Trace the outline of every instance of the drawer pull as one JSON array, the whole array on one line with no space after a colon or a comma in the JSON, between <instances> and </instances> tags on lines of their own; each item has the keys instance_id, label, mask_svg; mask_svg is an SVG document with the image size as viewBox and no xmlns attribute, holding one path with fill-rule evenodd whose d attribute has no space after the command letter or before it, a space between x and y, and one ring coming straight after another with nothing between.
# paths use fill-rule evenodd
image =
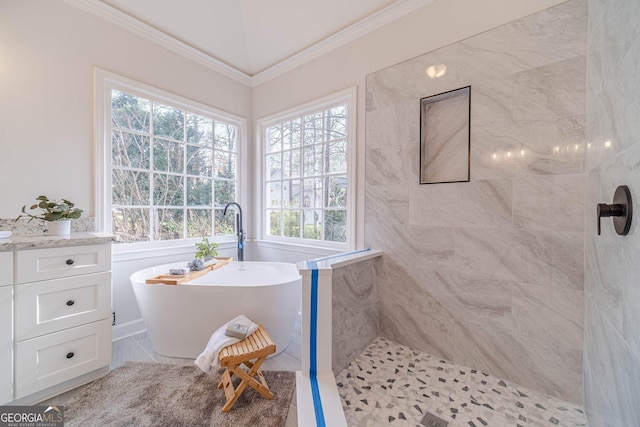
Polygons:
<instances>
[{"instance_id":1,"label":"drawer pull","mask_svg":"<svg viewBox=\"0 0 640 427\"><path fill-rule=\"evenodd\" d=\"M70 352L66 354L66 358L69 359L73 358L75 354L73 353L75 352Z\"/></svg>"},{"instance_id":2,"label":"drawer pull","mask_svg":"<svg viewBox=\"0 0 640 427\"><path fill-rule=\"evenodd\" d=\"M75 303L75 301L73 300L68 300L66 303L67 306L73 306Z\"/></svg>"},{"instance_id":3,"label":"drawer pull","mask_svg":"<svg viewBox=\"0 0 640 427\"><path fill-rule=\"evenodd\" d=\"M66 264L69 265L69 266L74 264L74 260L72 259L68 259L67 261L66 259Z\"/></svg>"}]
</instances>

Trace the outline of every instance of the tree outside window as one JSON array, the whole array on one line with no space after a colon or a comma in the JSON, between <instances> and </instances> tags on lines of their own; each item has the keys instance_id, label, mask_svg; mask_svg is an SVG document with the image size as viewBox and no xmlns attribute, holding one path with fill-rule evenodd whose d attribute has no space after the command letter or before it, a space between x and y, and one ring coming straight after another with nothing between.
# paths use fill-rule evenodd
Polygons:
<instances>
[{"instance_id":1,"label":"tree outside window","mask_svg":"<svg viewBox=\"0 0 640 427\"><path fill-rule=\"evenodd\" d=\"M347 187L348 106L345 102L309 113L290 116L286 119L270 124L264 128L265 154L265 174L264 178L266 235L271 236L343 243L347 242Z\"/></svg>"},{"instance_id":2,"label":"tree outside window","mask_svg":"<svg viewBox=\"0 0 640 427\"><path fill-rule=\"evenodd\" d=\"M208 236L234 234L233 220L223 216L222 211L226 203L237 199L238 127L215 117L193 112L120 90L111 90L111 178L112 232L124 243L170 240Z\"/></svg>"}]
</instances>

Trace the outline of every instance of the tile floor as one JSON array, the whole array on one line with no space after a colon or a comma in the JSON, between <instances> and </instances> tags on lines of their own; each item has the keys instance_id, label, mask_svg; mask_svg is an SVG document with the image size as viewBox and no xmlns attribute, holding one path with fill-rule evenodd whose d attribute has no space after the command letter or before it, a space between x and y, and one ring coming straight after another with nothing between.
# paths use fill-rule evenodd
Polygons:
<instances>
[{"instance_id":1,"label":"tile floor","mask_svg":"<svg viewBox=\"0 0 640 427\"><path fill-rule=\"evenodd\" d=\"M546 395L531 391L477 370L459 366L379 337L371 343L363 353L336 377L349 427L364 426L471 427L588 426L581 408ZM164 357L154 352L149 337L144 333L113 342L111 370L127 361L142 361L181 364L191 364L194 360ZM265 361L263 368L269 370L300 370L300 330L298 321L290 346L281 353ZM62 405L75 392L72 390L40 403ZM295 396L290 407L286 427L297 427Z\"/></svg>"},{"instance_id":2,"label":"tile floor","mask_svg":"<svg viewBox=\"0 0 640 427\"><path fill-rule=\"evenodd\" d=\"M547 395L529 390L480 371L451 363L425 353L417 352L409 348L379 337L353 362L336 377L349 426L391 426L468 427L587 426L587 421L581 407L567 403Z\"/></svg>"}]
</instances>

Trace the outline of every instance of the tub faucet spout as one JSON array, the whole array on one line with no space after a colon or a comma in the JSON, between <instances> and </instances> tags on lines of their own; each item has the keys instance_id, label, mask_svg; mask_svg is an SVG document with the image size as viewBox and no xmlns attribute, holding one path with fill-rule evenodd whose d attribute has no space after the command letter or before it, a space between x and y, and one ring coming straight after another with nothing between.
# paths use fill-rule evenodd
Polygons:
<instances>
[{"instance_id":1,"label":"tub faucet spout","mask_svg":"<svg viewBox=\"0 0 640 427\"><path fill-rule=\"evenodd\" d=\"M236 216L236 228L238 240L238 261L243 261L244 240L246 236L243 229L242 222L242 211L241 207L238 203L234 202L226 203L223 213L226 217L227 210L231 205L235 206L237 211Z\"/></svg>"}]
</instances>

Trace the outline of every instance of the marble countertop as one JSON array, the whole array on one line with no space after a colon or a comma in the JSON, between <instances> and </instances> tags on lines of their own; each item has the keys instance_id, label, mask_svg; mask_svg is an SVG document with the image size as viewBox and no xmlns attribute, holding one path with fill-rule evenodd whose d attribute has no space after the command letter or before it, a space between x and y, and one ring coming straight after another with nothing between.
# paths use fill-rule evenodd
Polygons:
<instances>
[{"instance_id":1,"label":"marble countertop","mask_svg":"<svg viewBox=\"0 0 640 427\"><path fill-rule=\"evenodd\" d=\"M115 236L109 233L95 232L73 232L69 235L63 236L50 236L42 234L13 234L8 238L4 239L0 239L0 251L4 251L16 249L48 248L57 247L106 243L114 240Z\"/></svg>"}]
</instances>

